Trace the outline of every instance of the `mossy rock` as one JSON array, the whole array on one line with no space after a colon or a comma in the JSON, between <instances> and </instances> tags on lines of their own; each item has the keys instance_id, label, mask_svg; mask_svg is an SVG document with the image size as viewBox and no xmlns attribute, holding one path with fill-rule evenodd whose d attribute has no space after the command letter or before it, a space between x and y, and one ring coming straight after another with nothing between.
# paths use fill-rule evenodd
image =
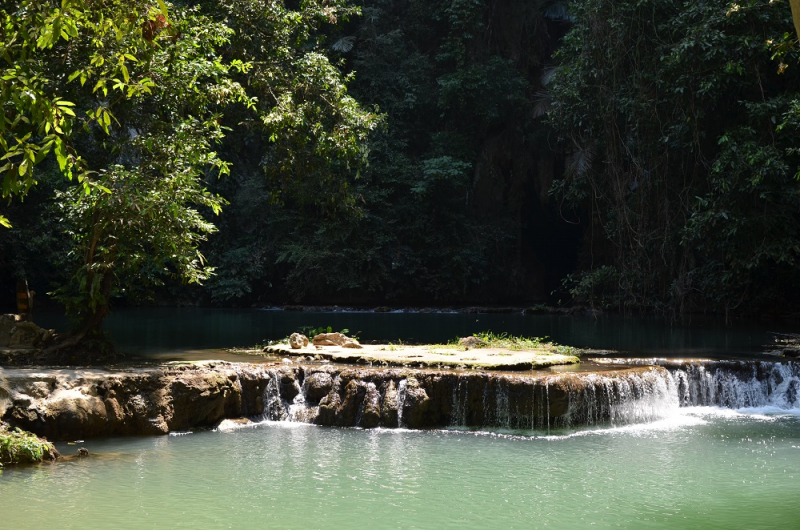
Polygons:
<instances>
[{"instance_id":1,"label":"mossy rock","mask_svg":"<svg viewBox=\"0 0 800 530\"><path fill-rule=\"evenodd\" d=\"M51 461L57 459L60 455L53 444L33 434L18 428L12 430L5 425L0 425L0 464L14 464L37 463L44 461Z\"/></svg>"}]
</instances>

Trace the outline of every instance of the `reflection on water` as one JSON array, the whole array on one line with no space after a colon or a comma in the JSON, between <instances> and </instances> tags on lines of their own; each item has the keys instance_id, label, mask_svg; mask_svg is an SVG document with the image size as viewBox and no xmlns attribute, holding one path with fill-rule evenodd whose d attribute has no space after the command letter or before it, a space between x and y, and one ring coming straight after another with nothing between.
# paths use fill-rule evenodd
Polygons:
<instances>
[{"instance_id":1,"label":"reflection on water","mask_svg":"<svg viewBox=\"0 0 800 530\"><path fill-rule=\"evenodd\" d=\"M133 355L157 356L160 360L173 359L177 351L194 351L200 357L213 354L207 351L231 347L249 347L265 341L283 338L304 326L316 327L330 326L335 330L347 329L365 342L440 343L486 330L517 335L546 337L558 343L584 348L624 350L640 355L696 357L749 355L760 351L771 338L767 331L799 331L760 325L727 327L718 321L696 321L691 325L670 325L663 320L654 318L586 317L510 314L322 312L307 312L241 309L157 308L117 309L108 320L106 327L120 348ZM66 328L66 320L57 314L39 314L36 321L46 327Z\"/></svg>"},{"instance_id":2,"label":"reflection on water","mask_svg":"<svg viewBox=\"0 0 800 530\"><path fill-rule=\"evenodd\" d=\"M185 436L88 441L91 458L29 468L7 469L0 476L0 496L3 500L3 528L160 527L395 528L428 528L639 527L792 528L797 519L796 499L800 493L800 421L793 413L779 416L704 408L680 410L675 416L652 424L590 430L558 436L531 433L334 429L298 424L270 423L228 432L201 432ZM63 446L64 452L74 452L74 446Z\"/></svg>"}]
</instances>

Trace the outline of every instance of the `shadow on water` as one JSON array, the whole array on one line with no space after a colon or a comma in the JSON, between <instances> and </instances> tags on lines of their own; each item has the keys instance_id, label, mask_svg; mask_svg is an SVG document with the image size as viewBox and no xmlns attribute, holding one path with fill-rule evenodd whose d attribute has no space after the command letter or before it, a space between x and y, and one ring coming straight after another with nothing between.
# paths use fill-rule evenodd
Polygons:
<instances>
[{"instance_id":1,"label":"shadow on water","mask_svg":"<svg viewBox=\"0 0 800 530\"><path fill-rule=\"evenodd\" d=\"M671 325L662 319L606 316L599 317L552 315L436 313L397 312L393 313L331 311L292 311L244 309L164 308L126 308L114 311L107 321L106 328L119 348L131 359L165 360L221 358L231 356L222 349L233 347L249 347L271 340L281 339L303 327L331 327L335 332L346 329L364 342L405 343L440 343L486 330L514 335L546 337L551 341L580 348L623 351L631 356L741 358L758 356L772 339L768 332L798 331L759 323L726 327L721 320L697 319L691 324ZM66 329L68 322L63 316L52 313L39 313L36 323L61 330Z\"/></svg>"}]
</instances>

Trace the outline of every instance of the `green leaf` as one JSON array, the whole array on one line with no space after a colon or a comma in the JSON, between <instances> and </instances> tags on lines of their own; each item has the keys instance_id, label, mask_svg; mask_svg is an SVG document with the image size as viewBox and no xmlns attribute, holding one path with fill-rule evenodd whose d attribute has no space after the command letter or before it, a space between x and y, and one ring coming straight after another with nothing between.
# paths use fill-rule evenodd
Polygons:
<instances>
[{"instance_id":1,"label":"green leaf","mask_svg":"<svg viewBox=\"0 0 800 530\"><path fill-rule=\"evenodd\" d=\"M161 13L167 20L169 19L169 15L167 7L163 0L157 0L159 8Z\"/></svg>"}]
</instances>

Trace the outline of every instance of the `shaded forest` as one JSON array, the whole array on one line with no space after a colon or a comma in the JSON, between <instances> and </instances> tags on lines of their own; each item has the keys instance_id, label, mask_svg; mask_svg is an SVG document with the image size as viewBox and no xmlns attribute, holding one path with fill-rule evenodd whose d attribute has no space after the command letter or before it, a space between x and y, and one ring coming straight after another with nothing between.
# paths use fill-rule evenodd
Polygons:
<instances>
[{"instance_id":1,"label":"shaded forest","mask_svg":"<svg viewBox=\"0 0 800 530\"><path fill-rule=\"evenodd\" d=\"M108 289L91 294L108 305L155 303L229 306L312 304L391 306L500 305L583 305L621 313L650 312L676 317L696 311L736 316L796 310L800 284L796 271L800 250L800 61L788 2L644 2L519 0L365 0L359 3L231 1L168 4L170 27L154 27L158 15L144 10L136 28L157 28L163 43L139 29L138 63L162 69L151 93L120 98L104 131L101 113L69 144L95 169L102 165L100 186L129 199L145 187L149 192L136 200L80 199L86 185L63 178L64 164L54 156L36 160L35 186L3 203L1 212L14 226L0 229L3 307L12 306L16 279L24 277L38 293L52 292L77 315L88 294L80 294L106 264L86 264L86 226L97 226L96 216L142 225L109 236ZM188 246L164 253L176 240L149 237L175 228L159 223L175 212L169 200L150 218L141 213L156 184L177 173L189 175L194 216L175 218L174 223L196 223ZM82 58L70 47L74 65L53 59L48 69L62 69L60 95L86 109L106 108L103 98L65 80ZM6 141L19 109L4 84ZM98 52L87 39L84 54L87 65ZM117 244L127 237L148 245ZM197 265L193 244L205 257Z\"/></svg>"}]
</instances>

